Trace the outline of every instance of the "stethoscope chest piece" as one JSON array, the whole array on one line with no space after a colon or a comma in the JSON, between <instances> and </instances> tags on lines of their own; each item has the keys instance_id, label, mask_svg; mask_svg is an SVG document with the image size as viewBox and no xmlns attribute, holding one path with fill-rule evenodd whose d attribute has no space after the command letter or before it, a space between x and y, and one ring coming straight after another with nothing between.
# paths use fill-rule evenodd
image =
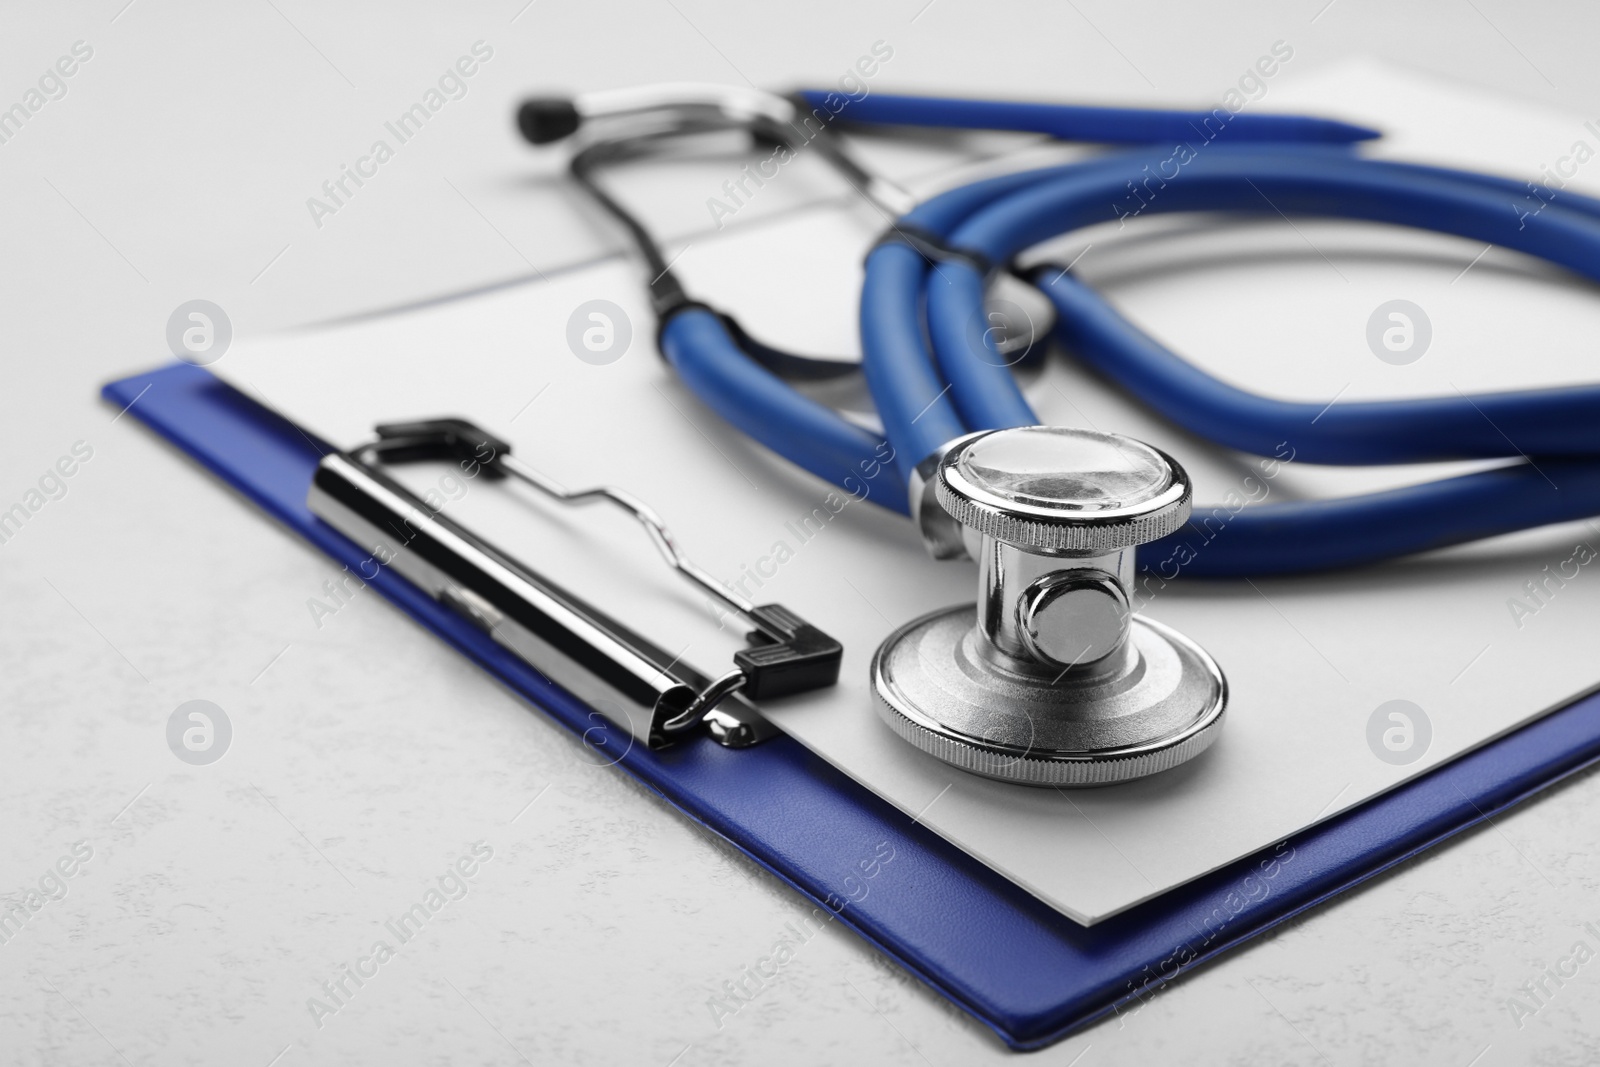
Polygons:
<instances>
[{"instance_id":1,"label":"stethoscope chest piece","mask_svg":"<svg viewBox=\"0 0 1600 1067\"><path fill-rule=\"evenodd\" d=\"M873 657L872 680L879 713L900 737L942 761L987 777L1032 785L1083 786L1123 782L1171 768L1199 754L1216 739L1224 715L1227 685L1217 665L1198 645L1167 627L1132 613L1135 547L1178 530L1189 516L1192 489L1182 468L1165 453L1130 438L1078 429L1030 426L971 434L948 447L935 475L938 502L960 525L980 568L977 603L936 611L891 633Z\"/></svg>"}]
</instances>

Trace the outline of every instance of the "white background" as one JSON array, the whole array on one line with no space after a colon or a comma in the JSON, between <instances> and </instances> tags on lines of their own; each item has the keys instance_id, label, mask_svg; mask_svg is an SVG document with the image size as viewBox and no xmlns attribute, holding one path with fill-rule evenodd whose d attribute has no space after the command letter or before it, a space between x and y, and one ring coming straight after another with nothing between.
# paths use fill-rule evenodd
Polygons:
<instances>
[{"instance_id":1,"label":"white background","mask_svg":"<svg viewBox=\"0 0 1600 1067\"><path fill-rule=\"evenodd\" d=\"M717 1027L705 1000L759 959L805 909L795 896L663 807L371 596L314 630L303 604L333 572L328 563L94 397L102 380L162 361L167 314L195 296L221 303L240 332L262 331L593 260L616 246L524 152L508 126L511 101L524 91L690 78L782 86L833 81L879 38L896 47L877 87L1083 100L1211 103L1278 38L1297 50L1286 79L1362 53L1595 115L1594 15L1472 0L1396 13L1379 4L1238 5L1223 13L1090 3L1016 10L947 1L762 10L668 2L325 9L284 2L205 7L121 0L101 7L6 13L0 26L0 104L10 105L77 39L95 55L0 153L7 389L0 393L0 506L9 506L79 439L95 456L0 552L0 784L5 804L0 890L22 892L78 839L95 848L82 873L0 950L0 1045L9 1061L53 1063L620 1062L976 1063L1009 1055L978 1026L840 929L817 935L754 1001ZM1584 778L1180 982L1144 1008L1031 1057L1038 1062L1589 1062L1600 1042L1589 967L1518 1029L1506 999L1562 956L1600 914L1591 855L1600 826ZM453 102L347 206L316 229L304 203L477 39L496 49L463 100ZM319 1030L305 1003L477 839L496 849L465 899L452 904ZM234 722L233 750L213 767L189 768L167 751L164 724L181 701L216 700ZM704 228L703 188L690 181L662 203L668 233ZM447 797L446 810L409 811L418 796Z\"/></svg>"}]
</instances>

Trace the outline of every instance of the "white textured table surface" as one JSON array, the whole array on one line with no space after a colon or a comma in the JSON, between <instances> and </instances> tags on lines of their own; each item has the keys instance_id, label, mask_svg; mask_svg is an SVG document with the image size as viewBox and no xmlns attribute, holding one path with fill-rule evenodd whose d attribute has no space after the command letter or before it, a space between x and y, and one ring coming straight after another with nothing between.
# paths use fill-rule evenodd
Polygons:
<instances>
[{"instance_id":1,"label":"white textured table surface","mask_svg":"<svg viewBox=\"0 0 1600 1067\"><path fill-rule=\"evenodd\" d=\"M707 1007L808 910L792 893L628 782L377 599L360 597L315 629L304 614L333 567L95 396L102 380L162 361L168 314L197 296L221 304L242 332L325 318L611 254L614 248L526 158L508 130L509 103L522 91L668 80L830 82L880 38L896 49L877 86L1094 100L1214 100L1276 39L1294 44L1293 75L1363 52L1511 93L1600 114L1594 12L1473 0L1396 10L1379 3L1230 4L1224 13L1097 2L1027 8L944 0L754 10L680 0L603 4L360 5L330 10L298 0L216 5L115 1L0 12L0 108L22 100L59 57L92 52L0 149L0 313L6 350L0 404L0 508L21 500L62 456L93 454L0 550L0 894L40 905L0 943L0 1062L76 1064L543 1063L985 1063L1010 1058L992 1036L841 929L824 929L734 1016ZM1523 991L1598 926L1595 784L1586 776L1180 981L1140 1009L1028 1058L1043 1063L1589 1063L1600 1057L1599 968L1587 965L1534 999ZM318 228L305 203L477 40L494 53L424 131ZM225 760L188 767L167 746L168 717L193 698L224 707L235 733ZM308 1008L382 937L398 947L331 1015ZM453 900L407 941L384 930L441 879ZM670 230L703 227L703 189L689 181L661 205Z\"/></svg>"}]
</instances>

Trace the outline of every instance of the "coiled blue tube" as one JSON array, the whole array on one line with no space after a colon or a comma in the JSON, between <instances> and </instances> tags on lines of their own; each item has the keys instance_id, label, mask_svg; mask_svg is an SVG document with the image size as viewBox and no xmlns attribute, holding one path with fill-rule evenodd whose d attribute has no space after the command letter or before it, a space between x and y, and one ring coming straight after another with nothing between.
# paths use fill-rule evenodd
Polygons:
<instances>
[{"instance_id":1,"label":"coiled blue tube","mask_svg":"<svg viewBox=\"0 0 1600 1067\"><path fill-rule=\"evenodd\" d=\"M1380 464L1468 458L1521 459L1505 468L1369 496L1253 507L1228 514L1198 506L1189 527L1141 552L1142 564L1155 575L1164 567L1191 576L1281 573L1367 563L1519 529L1600 514L1600 386L1400 401L1307 405L1262 398L1216 380L1155 342L1082 283L1058 270L1042 274L1038 282L1059 311L1061 335L1075 354L1166 417L1225 446L1272 456L1287 443L1298 462ZM1568 194L1527 211L1526 190L1511 181L1436 168L1367 160L1338 149L1213 145L1173 169L1173 153L1142 150L968 187L930 201L907 218L952 246L997 263L1057 233L1116 219L1115 205L1143 182L1142 212L1205 211L1306 214L1380 221L1456 234L1540 256L1588 278L1600 280L1600 201ZM870 261L861 314L868 366L882 359L869 342L884 317L924 303L932 351L924 356L948 386L950 402L968 431L1037 422L1000 356L982 329L982 278L964 259L947 259L905 292L906 278L873 278L877 252ZM894 406L898 361L869 378L879 407ZM917 387L930 388L924 367Z\"/></svg>"},{"instance_id":2,"label":"coiled blue tube","mask_svg":"<svg viewBox=\"0 0 1600 1067\"><path fill-rule=\"evenodd\" d=\"M868 256L861 308L863 370L886 432L884 438L853 425L746 359L715 314L692 307L672 314L662 332L662 349L693 391L738 428L817 475L888 507L906 510L905 480L919 462L964 432L1028 424L1037 420L988 334L979 263L1003 263L1045 238L1131 214L1208 211L1310 215L1369 220L1462 235L1543 258L1587 278L1600 281L1600 201L1568 192L1536 200L1516 181L1428 166L1362 159L1347 148L1374 131L1322 120L1126 111L873 95L833 105L823 93L810 93L807 102L853 122L1023 130L1106 143L1179 142L1173 149L1135 149L1084 162L985 179L930 199L896 226L970 254L931 262L892 234ZM1302 462L1364 464L1504 458L1504 467L1382 493L1332 500L1265 504L1233 510L1198 505L1188 527L1140 552L1147 579L1283 573L1362 564L1511 531L1600 514L1600 386L1326 406L1273 400L1218 381L1159 344L1066 271L1052 270L1035 279L1058 310L1059 333L1074 355L1183 428L1230 448Z\"/></svg>"},{"instance_id":3,"label":"coiled blue tube","mask_svg":"<svg viewBox=\"0 0 1600 1067\"><path fill-rule=\"evenodd\" d=\"M874 397L893 397L893 402L876 404L889 440L893 442L902 485L911 475L915 465L945 442L967 432L948 395L949 390L930 360L921 324L920 293L927 268L919 254L903 244L885 244L870 253L862 300L886 312L861 321L863 347L875 351L876 359L863 362L863 372Z\"/></svg>"}]
</instances>

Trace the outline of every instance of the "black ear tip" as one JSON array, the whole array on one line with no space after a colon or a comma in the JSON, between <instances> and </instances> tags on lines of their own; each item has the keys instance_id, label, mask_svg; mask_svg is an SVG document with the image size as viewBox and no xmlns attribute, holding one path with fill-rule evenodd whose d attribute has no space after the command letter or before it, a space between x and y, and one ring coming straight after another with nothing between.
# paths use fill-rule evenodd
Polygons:
<instances>
[{"instance_id":1,"label":"black ear tip","mask_svg":"<svg viewBox=\"0 0 1600 1067\"><path fill-rule=\"evenodd\" d=\"M526 101L520 106L517 115L517 125L524 138L532 144L542 145L563 139L577 130L581 123L581 117L573 101L563 98L534 98Z\"/></svg>"}]
</instances>

